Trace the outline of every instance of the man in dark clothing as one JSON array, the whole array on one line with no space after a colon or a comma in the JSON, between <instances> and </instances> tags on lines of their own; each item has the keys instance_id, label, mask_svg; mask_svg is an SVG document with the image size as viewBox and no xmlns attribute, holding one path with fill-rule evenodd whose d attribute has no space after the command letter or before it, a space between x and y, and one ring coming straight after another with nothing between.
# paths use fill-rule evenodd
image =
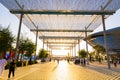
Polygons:
<instances>
[{"instance_id":1,"label":"man in dark clothing","mask_svg":"<svg viewBox=\"0 0 120 80\"><path fill-rule=\"evenodd\" d=\"M11 72L14 78L14 75L16 64L14 60L11 62L10 63L9 71L8 78L10 78Z\"/></svg>"}]
</instances>

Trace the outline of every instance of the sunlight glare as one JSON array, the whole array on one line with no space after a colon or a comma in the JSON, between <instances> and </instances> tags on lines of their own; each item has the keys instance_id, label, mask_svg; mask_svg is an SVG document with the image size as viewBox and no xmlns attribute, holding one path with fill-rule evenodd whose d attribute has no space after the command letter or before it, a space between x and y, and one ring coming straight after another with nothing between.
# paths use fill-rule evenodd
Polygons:
<instances>
[{"instance_id":1,"label":"sunlight glare","mask_svg":"<svg viewBox=\"0 0 120 80\"><path fill-rule=\"evenodd\" d=\"M66 50L62 49L63 50L53 50L52 53L53 55L60 56L67 56L69 51L70 50Z\"/></svg>"}]
</instances>

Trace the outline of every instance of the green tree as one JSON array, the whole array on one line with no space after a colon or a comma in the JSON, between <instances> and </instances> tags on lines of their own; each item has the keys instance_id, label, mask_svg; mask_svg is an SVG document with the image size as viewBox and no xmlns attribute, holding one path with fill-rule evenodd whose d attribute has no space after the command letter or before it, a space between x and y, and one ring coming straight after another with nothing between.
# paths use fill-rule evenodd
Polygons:
<instances>
[{"instance_id":1,"label":"green tree","mask_svg":"<svg viewBox=\"0 0 120 80\"><path fill-rule=\"evenodd\" d=\"M19 53L21 53L22 54L20 60L22 60L23 55L22 57L23 54L24 56L24 52L26 51L27 44L27 40L25 40L22 38L20 38L19 43ZM19 55L18 54L18 56L19 56Z\"/></svg>"},{"instance_id":2,"label":"green tree","mask_svg":"<svg viewBox=\"0 0 120 80\"><path fill-rule=\"evenodd\" d=\"M93 59L94 61L94 59L96 55L95 56L95 51L93 51L89 53L90 63Z\"/></svg>"},{"instance_id":3,"label":"green tree","mask_svg":"<svg viewBox=\"0 0 120 80\"><path fill-rule=\"evenodd\" d=\"M2 57L5 55L6 51L9 51L13 48L12 45L14 43L15 39L13 35L9 30L9 26L8 28L1 28L0 31L0 54L2 54Z\"/></svg>"},{"instance_id":4,"label":"green tree","mask_svg":"<svg viewBox=\"0 0 120 80\"><path fill-rule=\"evenodd\" d=\"M35 45L33 42L29 41L27 42L26 51L26 56L31 57L31 56L35 51L36 50Z\"/></svg>"},{"instance_id":5,"label":"green tree","mask_svg":"<svg viewBox=\"0 0 120 80\"><path fill-rule=\"evenodd\" d=\"M99 44L97 44L93 47L98 54L100 53L105 54L105 48Z\"/></svg>"},{"instance_id":6,"label":"green tree","mask_svg":"<svg viewBox=\"0 0 120 80\"><path fill-rule=\"evenodd\" d=\"M42 49L39 51L38 57L40 58L44 58L48 57L48 54L46 50Z\"/></svg>"},{"instance_id":7,"label":"green tree","mask_svg":"<svg viewBox=\"0 0 120 80\"><path fill-rule=\"evenodd\" d=\"M97 55L96 57L98 56L98 60L99 60L99 62L101 62L101 55L104 55L105 54L105 48L99 44L97 44L93 47L95 50L96 51ZM100 54L102 54L100 55Z\"/></svg>"},{"instance_id":8,"label":"green tree","mask_svg":"<svg viewBox=\"0 0 120 80\"><path fill-rule=\"evenodd\" d=\"M19 53L22 53L23 54L26 50L27 45L26 47L27 44L27 40L20 39L19 42Z\"/></svg>"},{"instance_id":9,"label":"green tree","mask_svg":"<svg viewBox=\"0 0 120 80\"><path fill-rule=\"evenodd\" d=\"M78 52L79 57L84 58L86 58L87 54L87 53L84 49L79 51Z\"/></svg>"},{"instance_id":10,"label":"green tree","mask_svg":"<svg viewBox=\"0 0 120 80\"><path fill-rule=\"evenodd\" d=\"M25 39L25 40L21 38L20 40L19 47L19 54L20 52L23 56L23 54L28 57L31 59L31 57L34 52L36 48L35 49L35 44L31 41L29 39ZM22 60L22 55L21 58ZM24 53L25 53L26 54L24 54Z\"/></svg>"},{"instance_id":11,"label":"green tree","mask_svg":"<svg viewBox=\"0 0 120 80\"><path fill-rule=\"evenodd\" d=\"M26 52L25 56L32 57L30 56L34 53L35 49L35 44L31 41L29 39L23 40L21 38L19 45L19 52L21 52L23 54L25 50Z\"/></svg>"}]
</instances>

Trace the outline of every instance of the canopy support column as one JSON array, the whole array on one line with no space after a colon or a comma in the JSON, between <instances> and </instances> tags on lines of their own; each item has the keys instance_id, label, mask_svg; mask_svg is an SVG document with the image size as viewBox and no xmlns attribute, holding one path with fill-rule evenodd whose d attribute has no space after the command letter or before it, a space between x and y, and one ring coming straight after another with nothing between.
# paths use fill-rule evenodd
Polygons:
<instances>
[{"instance_id":1,"label":"canopy support column","mask_svg":"<svg viewBox=\"0 0 120 80\"><path fill-rule=\"evenodd\" d=\"M88 59L88 47L87 36L87 28L85 26L85 35L86 47L87 57Z\"/></svg>"},{"instance_id":2,"label":"canopy support column","mask_svg":"<svg viewBox=\"0 0 120 80\"><path fill-rule=\"evenodd\" d=\"M76 58L76 45L74 43L74 55Z\"/></svg>"},{"instance_id":3,"label":"canopy support column","mask_svg":"<svg viewBox=\"0 0 120 80\"><path fill-rule=\"evenodd\" d=\"M43 50L44 48L44 37L43 39Z\"/></svg>"},{"instance_id":4,"label":"canopy support column","mask_svg":"<svg viewBox=\"0 0 120 80\"><path fill-rule=\"evenodd\" d=\"M70 50L70 59L71 57L71 48Z\"/></svg>"},{"instance_id":5,"label":"canopy support column","mask_svg":"<svg viewBox=\"0 0 120 80\"><path fill-rule=\"evenodd\" d=\"M35 57L36 57L37 50L37 46L38 36L38 25L36 29L37 30L36 33L36 40L35 44L36 48Z\"/></svg>"},{"instance_id":6,"label":"canopy support column","mask_svg":"<svg viewBox=\"0 0 120 80\"><path fill-rule=\"evenodd\" d=\"M15 53L15 57L14 55L15 59L17 59L18 50L19 46L19 42L20 34L21 30L22 20L24 14L21 14L20 17L19 27L18 32L16 44Z\"/></svg>"},{"instance_id":7,"label":"canopy support column","mask_svg":"<svg viewBox=\"0 0 120 80\"><path fill-rule=\"evenodd\" d=\"M51 58L53 58L52 48L50 52L51 52Z\"/></svg>"},{"instance_id":8,"label":"canopy support column","mask_svg":"<svg viewBox=\"0 0 120 80\"><path fill-rule=\"evenodd\" d=\"M47 52L48 50L48 40L47 42Z\"/></svg>"},{"instance_id":9,"label":"canopy support column","mask_svg":"<svg viewBox=\"0 0 120 80\"><path fill-rule=\"evenodd\" d=\"M72 58L73 56L73 43L72 45Z\"/></svg>"},{"instance_id":10,"label":"canopy support column","mask_svg":"<svg viewBox=\"0 0 120 80\"><path fill-rule=\"evenodd\" d=\"M80 40L78 38L78 51L80 51Z\"/></svg>"},{"instance_id":11,"label":"canopy support column","mask_svg":"<svg viewBox=\"0 0 120 80\"><path fill-rule=\"evenodd\" d=\"M105 17L104 19L105 15L102 15L102 20L103 28L104 32L103 30L104 34L103 32L104 36L104 40L105 48L107 56L108 69L110 69L111 68L110 63L110 57L108 52L107 39L106 33L105 20L104 21Z\"/></svg>"}]
</instances>

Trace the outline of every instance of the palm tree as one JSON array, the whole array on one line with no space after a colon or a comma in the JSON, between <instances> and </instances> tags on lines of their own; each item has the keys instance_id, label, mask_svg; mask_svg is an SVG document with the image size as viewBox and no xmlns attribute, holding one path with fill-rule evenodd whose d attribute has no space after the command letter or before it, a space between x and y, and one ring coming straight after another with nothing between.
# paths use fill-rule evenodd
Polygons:
<instances>
[{"instance_id":1,"label":"palm tree","mask_svg":"<svg viewBox=\"0 0 120 80\"><path fill-rule=\"evenodd\" d=\"M13 35L9 30L9 26L8 28L1 28L0 31L0 54L2 58L6 53L6 51L9 51L13 48L12 45L15 40L14 36Z\"/></svg>"}]
</instances>

